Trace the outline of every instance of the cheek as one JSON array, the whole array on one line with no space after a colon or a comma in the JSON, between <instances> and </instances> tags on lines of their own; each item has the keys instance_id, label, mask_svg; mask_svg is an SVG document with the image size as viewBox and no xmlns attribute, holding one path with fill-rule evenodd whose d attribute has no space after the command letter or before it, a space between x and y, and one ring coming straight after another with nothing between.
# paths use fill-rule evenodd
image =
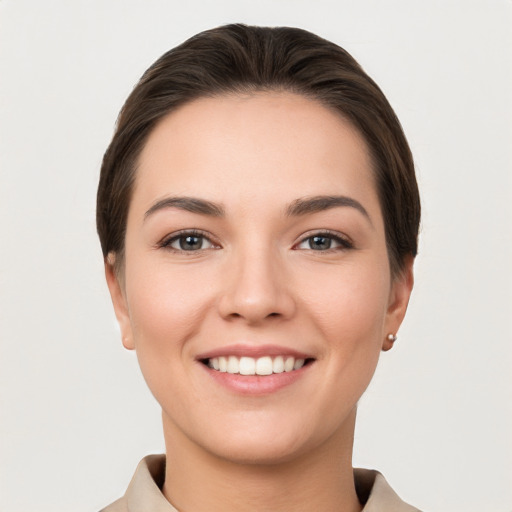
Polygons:
<instances>
[{"instance_id":1,"label":"cheek","mask_svg":"<svg viewBox=\"0 0 512 512\"><path fill-rule=\"evenodd\" d=\"M385 318L389 293L389 274L386 267L382 268L378 265L347 265L334 271L330 269L322 275L317 273L313 285L300 282L299 287L308 292L302 294L302 300L306 302L325 338L333 344L329 348L339 350L350 350L367 346L380 337Z\"/></svg>"},{"instance_id":2,"label":"cheek","mask_svg":"<svg viewBox=\"0 0 512 512\"><path fill-rule=\"evenodd\" d=\"M389 274L386 267L369 266L345 267L316 283L324 285L311 287L307 298L309 309L312 313L316 326L325 342L322 356L325 361L325 380L319 384L325 387L324 392L333 398L326 410L326 415L334 403L338 403L338 410L342 412L356 403L370 382L379 359L382 344L389 292Z\"/></svg>"},{"instance_id":3,"label":"cheek","mask_svg":"<svg viewBox=\"0 0 512 512\"><path fill-rule=\"evenodd\" d=\"M135 346L143 374L158 372L158 368L164 371L177 360L186 359L189 355L190 347L187 341L193 338L212 299L211 288L200 276L186 268L172 268L164 263L153 265L151 269L139 268L133 264L131 268L132 272L127 274L126 289Z\"/></svg>"},{"instance_id":4,"label":"cheek","mask_svg":"<svg viewBox=\"0 0 512 512\"><path fill-rule=\"evenodd\" d=\"M147 263L141 267L131 265L131 274L127 274L126 287L132 330L136 353L141 371L150 391L164 410L171 408L178 417L186 417L190 406L189 399L195 394L190 388L190 373L194 367L192 354L193 340L203 320L211 300L211 287L204 283L200 276L183 268L170 268L166 263L153 265L149 271Z\"/></svg>"}]
</instances>

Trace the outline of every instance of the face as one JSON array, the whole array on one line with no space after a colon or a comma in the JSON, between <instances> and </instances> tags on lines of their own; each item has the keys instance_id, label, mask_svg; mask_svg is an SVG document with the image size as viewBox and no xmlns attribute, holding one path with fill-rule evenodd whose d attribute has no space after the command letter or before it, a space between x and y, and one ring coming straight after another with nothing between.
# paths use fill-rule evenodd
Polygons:
<instances>
[{"instance_id":1,"label":"face","mask_svg":"<svg viewBox=\"0 0 512 512\"><path fill-rule=\"evenodd\" d=\"M165 117L152 132L141 154L127 223L125 259L120 283L109 264L107 278L126 348L135 349L145 379L163 410L165 439L180 439L192 448L230 460L261 463L289 460L330 443L341 443L352 434L355 405L372 378L381 348L388 349L387 334L396 332L404 315L412 285L410 264L398 278L391 279L382 217L366 145L355 129L338 115L309 99L286 93L261 93L249 96L229 96L196 100Z\"/></svg>"}]
</instances>

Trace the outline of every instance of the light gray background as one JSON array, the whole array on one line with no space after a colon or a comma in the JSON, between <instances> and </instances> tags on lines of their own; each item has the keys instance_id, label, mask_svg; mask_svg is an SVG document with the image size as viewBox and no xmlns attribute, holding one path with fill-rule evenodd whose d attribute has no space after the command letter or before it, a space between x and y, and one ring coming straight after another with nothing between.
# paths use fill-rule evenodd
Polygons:
<instances>
[{"instance_id":1,"label":"light gray background","mask_svg":"<svg viewBox=\"0 0 512 512\"><path fill-rule=\"evenodd\" d=\"M151 0L0 0L0 511L5 512L96 511L122 494L140 457L163 450L159 411L140 375L134 354L122 349L102 274L102 260L94 222L95 194L101 158L111 136L116 114L136 80L156 57L198 31L229 22L301 26L345 46L383 88L403 124L416 158L424 210L420 255L416 265L416 286L408 315L394 350L384 355L372 385L360 404L354 465L379 468L403 498L428 511L512 511L512 315L511 48L512 4L511 0L449 1L258 0L177 1Z\"/></svg>"}]
</instances>

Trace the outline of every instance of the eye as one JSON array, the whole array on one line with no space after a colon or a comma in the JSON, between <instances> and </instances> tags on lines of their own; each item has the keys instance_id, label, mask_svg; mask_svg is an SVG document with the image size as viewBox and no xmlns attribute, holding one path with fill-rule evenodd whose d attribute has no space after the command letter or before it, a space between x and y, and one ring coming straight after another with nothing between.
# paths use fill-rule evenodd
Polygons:
<instances>
[{"instance_id":1,"label":"eye","mask_svg":"<svg viewBox=\"0 0 512 512\"><path fill-rule=\"evenodd\" d=\"M327 232L323 232L314 234L305 238L294 247L297 249L301 249L319 251L338 250L349 249L353 248L353 244L347 239L338 234Z\"/></svg>"},{"instance_id":2,"label":"eye","mask_svg":"<svg viewBox=\"0 0 512 512\"><path fill-rule=\"evenodd\" d=\"M161 247L177 251L181 251L192 252L210 249L218 247L207 236L201 232L195 231L183 231L173 235L162 242Z\"/></svg>"}]
</instances>

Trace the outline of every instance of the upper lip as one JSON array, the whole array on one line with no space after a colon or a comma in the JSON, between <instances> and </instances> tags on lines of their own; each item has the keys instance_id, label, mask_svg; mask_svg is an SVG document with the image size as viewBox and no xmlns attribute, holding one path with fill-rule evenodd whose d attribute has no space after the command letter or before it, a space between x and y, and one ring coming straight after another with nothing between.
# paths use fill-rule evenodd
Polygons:
<instances>
[{"instance_id":1,"label":"upper lip","mask_svg":"<svg viewBox=\"0 0 512 512\"><path fill-rule=\"evenodd\" d=\"M309 354L291 348L275 345L257 345L235 344L232 345L216 348L200 354L196 357L199 360L211 359L217 357L223 357L232 356L257 358L267 356L291 356L297 359L312 359L313 357Z\"/></svg>"}]
</instances>

